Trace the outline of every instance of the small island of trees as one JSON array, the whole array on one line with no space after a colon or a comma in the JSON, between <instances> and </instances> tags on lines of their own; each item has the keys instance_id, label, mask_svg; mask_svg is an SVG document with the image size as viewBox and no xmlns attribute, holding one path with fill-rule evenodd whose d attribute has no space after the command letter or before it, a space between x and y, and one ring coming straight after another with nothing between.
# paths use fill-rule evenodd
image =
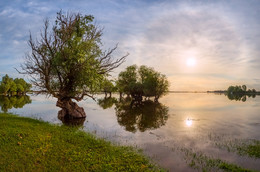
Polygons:
<instances>
[{"instance_id":1,"label":"small island of trees","mask_svg":"<svg viewBox=\"0 0 260 172\"><path fill-rule=\"evenodd\" d=\"M244 103L246 100L247 95L249 97L255 98L255 96L260 94L259 92L258 92L254 89L247 89L247 86L245 85L241 85L243 86L229 86L226 92L227 97L231 100L243 101Z\"/></svg>"},{"instance_id":2,"label":"small island of trees","mask_svg":"<svg viewBox=\"0 0 260 172\"><path fill-rule=\"evenodd\" d=\"M168 92L169 85L169 81L167 80L166 76L154 70L153 68L149 67L143 65L139 67L135 65L131 65L133 66L128 66L125 71L120 72L116 84L117 89L120 94L120 95L125 94L132 97L133 101L138 101L138 102L142 101L145 96L145 98L154 97L155 102L156 100L157 102L160 97Z\"/></svg>"}]
</instances>

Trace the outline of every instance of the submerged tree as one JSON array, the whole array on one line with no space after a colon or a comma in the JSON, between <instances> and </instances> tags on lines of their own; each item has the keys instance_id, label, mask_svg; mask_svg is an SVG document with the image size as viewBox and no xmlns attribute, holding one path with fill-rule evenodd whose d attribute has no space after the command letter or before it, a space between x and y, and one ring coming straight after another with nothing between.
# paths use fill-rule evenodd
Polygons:
<instances>
[{"instance_id":1,"label":"submerged tree","mask_svg":"<svg viewBox=\"0 0 260 172\"><path fill-rule=\"evenodd\" d=\"M139 68L135 65L131 65L133 66L128 66L125 71L120 72L118 76L118 79L116 83L116 86L120 94L124 93L128 95L128 97L131 93L131 85L135 84L137 81L138 74L137 73L137 68Z\"/></svg>"},{"instance_id":2,"label":"submerged tree","mask_svg":"<svg viewBox=\"0 0 260 172\"><path fill-rule=\"evenodd\" d=\"M127 67L125 71L123 71L119 74L117 84L118 86L122 92L132 96L133 99L138 101L142 101L142 97L154 97L156 102L163 95L167 93L169 87L169 83L165 75L161 74L161 73L156 71L152 68L145 66L141 66L139 69L136 65L132 65L132 66Z\"/></svg>"},{"instance_id":3,"label":"submerged tree","mask_svg":"<svg viewBox=\"0 0 260 172\"><path fill-rule=\"evenodd\" d=\"M31 53L27 55L25 63L22 65L23 73L31 75L31 81L39 93L44 93L57 98L58 100L56 106L63 108L59 113L58 117L67 117L80 118L86 116L84 109L80 107L74 102L71 100L81 101L86 96L93 98L93 94L97 91L101 83L108 74L111 71L123 63L127 55L124 56L118 59L113 59L112 54L116 50L117 46L106 51L101 50L102 43L101 42L102 30L93 22L94 17L90 15L82 15L79 13L69 13L65 14L61 11L57 13L56 21L51 29L49 29L49 22L47 19L44 24L44 28L39 39L33 40L31 34L28 42L31 49Z\"/></svg>"},{"instance_id":4,"label":"submerged tree","mask_svg":"<svg viewBox=\"0 0 260 172\"><path fill-rule=\"evenodd\" d=\"M0 94L2 94L6 96L23 95L25 95L29 90L30 92L31 84L27 83L24 79L20 78L14 78L16 79L10 78L6 73L6 75L2 77L2 81L0 83Z\"/></svg>"},{"instance_id":5,"label":"submerged tree","mask_svg":"<svg viewBox=\"0 0 260 172\"><path fill-rule=\"evenodd\" d=\"M108 93L109 95L110 98L113 91L114 93L116 91L116 87L114 85L111 80L105 79L104 80L101 86L101 91L105 93L105 96L106 98Z\"/></svg>"},{"instance_id":6,"label":"submerged tree","mask_svg":"<svg viewBox=\"0 0 260 172\"><path fill-rule=\"evenodd\" d=\"M160 97L168 92L169 84L168 80L167 80L166 76L156 71L152 68L147 67L143 65L139 69L139 73L141 80L142 85L143 83L143 93L145 97L149 97L154 96L157 101Z\"/></svg>"}]
</instances>

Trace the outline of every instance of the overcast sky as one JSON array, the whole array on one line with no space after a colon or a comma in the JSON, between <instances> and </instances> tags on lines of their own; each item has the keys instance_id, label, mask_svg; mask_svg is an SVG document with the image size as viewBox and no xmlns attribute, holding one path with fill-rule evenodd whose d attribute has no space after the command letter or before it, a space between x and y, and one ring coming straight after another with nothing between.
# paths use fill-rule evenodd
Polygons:
<instances>
[{"instance_id":1,"label":"overcast sky","mask_svg":"<svg viewBox=\"0 0 260 172\"><path fill-rule=\"evenodd\" d=\"M170 90L195 90L199 91L208 90L226 89L229 85L244 84L251 88L255 88L260 91L260 1L256 0L236 0L230 1L226 0L200 1L191 0L187 1L139 0L71 0L43 1L45 0L32 1L14 0L10 1L0 0L0 77L8 73L11 77L25 77L18 74L14 68L18 68L22 62L26 52L29 52L27 41L29 37L29 30L35 36L39 35L40 31L43 27L43 19L48 18L52 21L55 19L56 13L61 9L65 11L78 12L85 14L90 14L94 16L97 24L104 27L104 34L102 38L104 45L104 49L112 47L117 43L120 43L115 57L130 53L125 63L112 74L115 76L127 66L133 64L150 66L164 74L166 74L171 84Z\"/></svg>"}]
</instances>

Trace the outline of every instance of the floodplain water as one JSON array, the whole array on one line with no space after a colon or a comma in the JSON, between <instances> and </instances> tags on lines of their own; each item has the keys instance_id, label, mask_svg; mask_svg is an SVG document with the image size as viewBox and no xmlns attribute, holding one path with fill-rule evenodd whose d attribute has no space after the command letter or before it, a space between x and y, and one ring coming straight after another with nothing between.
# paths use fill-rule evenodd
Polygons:
<instances>
[{"instance_id":1,"label":"floodplain water","mask_svg":"<svg viewBox=\"0 0 260 172\"><path fill-rule=\"evenodd\" d=\"M260 171L260 159L248 156L238 151L239 146L260 140L260 96L250 97L243 101L229 100L228 96L204 93L171 93L159 99L158 103L148 100L140 104L131 105L130 101L126 99L119 101L118 95L114 95L110 98L104 98L104 95L97 95L96 101L89 98L77 104L84 108L87 115L86 119L77 123L82 125L82 129L88 132L96 134L99 137L110 141L116 144L133 146L139 148L156 163L166 169L173 171L200 171L205 168L208 171L219 171L213 163L225 162L237 165L244 168ZM40 95L36 96L30 95L31 101L18 105L7 105L3 102L0 103L2 110L46 121L57 124L62 124L62 122L69 124L69 121L60 121L57 117L59 109L56 105L56 99Z\"/></svg>"}]
</instances>

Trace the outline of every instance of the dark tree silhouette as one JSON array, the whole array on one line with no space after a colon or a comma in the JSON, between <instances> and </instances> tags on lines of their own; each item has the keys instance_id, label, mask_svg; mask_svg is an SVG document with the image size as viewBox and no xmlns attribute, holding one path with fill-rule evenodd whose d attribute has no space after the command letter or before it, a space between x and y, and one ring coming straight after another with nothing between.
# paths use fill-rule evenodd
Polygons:
<instances>
[{"instance_id":1,"label":"dark tree silhouette","mask_svg":"<svg viewBox=\"0 0 260 172\"><path fill-rule=\"evenodd\" d=\"M255 98L256 95L259 95L259 91L258 93L255 89L248 89L247 91L247 86L245 85L241 85L243 86L229 86L226 92L227 97L231 100L241 101L245 102L247 99L247 97L250 97Z\"/></svg>"}]
</instances>

